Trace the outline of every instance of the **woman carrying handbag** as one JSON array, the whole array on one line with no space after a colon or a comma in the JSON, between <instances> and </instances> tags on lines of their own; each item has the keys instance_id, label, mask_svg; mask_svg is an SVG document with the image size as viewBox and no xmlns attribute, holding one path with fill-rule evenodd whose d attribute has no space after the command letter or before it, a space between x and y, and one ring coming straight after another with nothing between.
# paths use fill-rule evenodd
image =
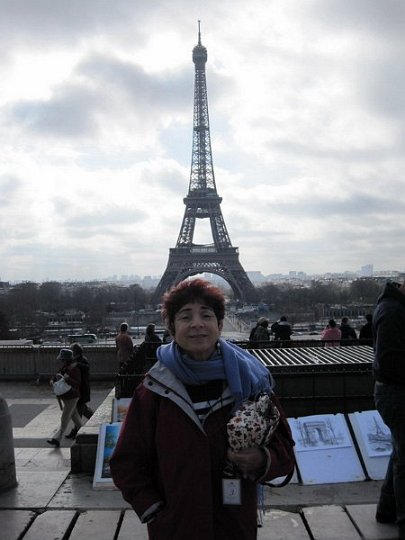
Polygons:
<instances>
[{"instance_id":1,"label":"woman carrying handbag","mask_svg":"<svg viewBox=\"0 0 405 540\"><path fill-rule=\"evenodd\" d=\"M47 443L55 447L59 447L62 438L69 424L70 420L72 420L77 431L81 428L81 421L77 409L77 405L80 395L81 373L79 368L74 360L72 350L63 348L60 351L57 358L61 363L59 371L55 376L51 378L50 383L54 388L55 393L61 392L57 387L62 378L66 384L66 392L57 395L58 399L62 401L63 405L60 426L50 439L47 439Z\"/></svg>"}]
</instances>

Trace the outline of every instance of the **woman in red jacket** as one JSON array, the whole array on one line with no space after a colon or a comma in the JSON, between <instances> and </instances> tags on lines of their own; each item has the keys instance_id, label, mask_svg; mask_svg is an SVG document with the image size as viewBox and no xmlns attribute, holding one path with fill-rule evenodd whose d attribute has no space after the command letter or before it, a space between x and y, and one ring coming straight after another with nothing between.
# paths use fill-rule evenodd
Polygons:
<instances>
[{"instance_id":1,"label":"woman in red jacket","mask_svg":"<svg viewBox=\"0 0 405 540\"><path fill-rule=\"evenodd\" d=\"M323 331L321 336L321 340L324 341L325 348L329 348L338 347L340 344L341 336L341 332L339 328L338 328L334 319L330 319L327 326Z\"/></svg>"},{"instance_id":2,"label":"woman in red jacket","mask_svg":"<svg viewBox=\"0 0 405 540\"><path fill-rule=\"evenodd\" d=\"M287 444L276 452L270 447L256 447L233 452L228 447L226 426L232 413L242 402L259 394L272 392L269 371L248 352L220 338L224 316L224 297L221 291L204 280L183 281L163 296L163 314L174 341L157 349L158 361L147 374L143 382L136 390L121 430L119 439L110 463L113 480L143 522L148 524L149 538L157 540L254 540L257 536L257 482L289 474L293 466L291 447ZM230 485L223 471L230 461L238 473Z\"/></svg>"},{"instance_id":3,"label":"woman in red jacket","mask_svg":"<svg viewBox=\"0 0 405 540\"><path fill-rule=\"evenodd\" d=\"M74 428L77 433L81 426L81 420L76 407L80 396L81 374L80 370L73 358L73 351L70 349L60 349L57 359L62 363L59 372L71 387L67 392L58 397L63 401L63 407L60 426L50 439L47 440L47 443L56 447L60 447L60 442L69 424L71 419L74 424ZM51 385L56 379L56 374L50 381Z\"/></svg>"}]
</instances>

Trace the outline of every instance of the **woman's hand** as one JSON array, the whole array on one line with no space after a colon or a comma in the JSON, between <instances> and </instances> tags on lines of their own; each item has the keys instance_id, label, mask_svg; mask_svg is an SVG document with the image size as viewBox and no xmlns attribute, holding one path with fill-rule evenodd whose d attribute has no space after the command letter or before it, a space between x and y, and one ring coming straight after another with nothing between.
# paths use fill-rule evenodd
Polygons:
<instances>
[{"instance_id":1,"label":"woman's hand","mask_svg":"<svg viewBox=\"0 0 405 540\"><path fill-rule=\"evenodd\" d=\"M227 456L230 461L237 466L242 473L244 478L251 477L256 478L265 467L266 461L266 456L264 452L257 447L254 448L242 449L238 451L233 451L228 448Z\"/></svg>"}]
</instances>

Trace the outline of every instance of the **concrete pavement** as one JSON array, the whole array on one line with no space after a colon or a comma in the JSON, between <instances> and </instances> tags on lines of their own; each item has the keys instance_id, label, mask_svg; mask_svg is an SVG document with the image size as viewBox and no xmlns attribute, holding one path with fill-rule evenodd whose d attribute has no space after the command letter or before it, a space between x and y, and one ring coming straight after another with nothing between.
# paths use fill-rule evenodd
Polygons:
<instances>
[{"instance_id":1,"label":"concrete pavement","mask_svg":"<svg viewBox=\"0 0 405 540\"><path fill-rule=\"evenodd\" d=\"M0 494L0 539L5 540L91 539L104 540L147 540L146 530L116 489L92 489L92 474L71 474L70 469L70 441L66 440L60 449L48 448L44 440L59 423L60 412L54 398L47 394L48 389L31 387L24 392L22 388L7 382L7 389L0 382L0 392L6 399L12 411L14 407L16 425L13 430L18 486ZM386 540L397 538L396 526L377 524L374 519L375 505L381 485L380 481L373 481L305 486L295 482L280 489L265 488L265 511L264 525L259 531L258 540L301 539L306 540L349 540L353 539ZM93 392L95 398L93 406L101 402L111 389L108 385ZM7 398L4 392L15 395Z\"/></svg>"}]
</instances>

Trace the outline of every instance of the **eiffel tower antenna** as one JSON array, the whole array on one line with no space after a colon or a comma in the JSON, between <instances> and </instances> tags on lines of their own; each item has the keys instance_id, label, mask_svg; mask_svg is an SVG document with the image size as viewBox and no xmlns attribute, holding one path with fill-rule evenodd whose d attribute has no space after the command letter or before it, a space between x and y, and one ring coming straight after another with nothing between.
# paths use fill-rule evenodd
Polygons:
<instances>
[{"instance_id":1,"label":"eiffel tower antenna","mask_svg":"<svg viewBox=\"0 0 405 540\"><path fill-rule=\"evenodd\" d=\"M212 158L205 67L207 60L207 49L202 45L200 20L198 22L198 44L193 48L192 58L195 70L192 158L189 191L183 201L186 207L176 246L170 249L167 267L154 293L154 302L159 304L162 294L173 285L190 276L205 272L215 274L225 279L232 288L235 298L242 300L255 300L256 291L239 261L238 248L232 246L221 211L220 205L222 201L217 192ZM193 243L196 222L201 219L210 219L213 243L201 245Z\"/></svg>"}]
</instances>

